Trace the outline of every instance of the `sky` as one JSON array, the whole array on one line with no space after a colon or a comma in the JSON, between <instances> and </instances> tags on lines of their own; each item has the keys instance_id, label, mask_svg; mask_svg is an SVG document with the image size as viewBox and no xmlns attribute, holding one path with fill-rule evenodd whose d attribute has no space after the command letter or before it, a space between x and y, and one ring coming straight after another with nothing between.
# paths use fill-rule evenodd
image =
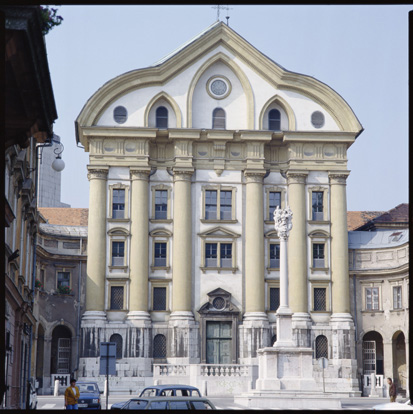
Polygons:
<instances>
[{"instance_id":1,"label":"sky","mask_svg":"<svg viewBox=\"0 0 413 414\"><path fill-rule=\"evenodd\" d=\"M311 76L326 84L343 97L353 110L364 129L348 151L348 168L351 172L347 182L347 210L352 211L388 211L399 204L408 202L408 14L413 5L243 5L229 4L229 10L220 10L220 20L227 22L232 29L265 55L287 70ZM53 128L65 146L62 157L67 167L61 172L61 201L75 208L89 208L89 183L87 177L88 152L76 144L75 121L88 99L106 82L126 72L150 66L194 37L217 20L217 10L210 5L75 5L56 6L58 15L63 17L62 24L52 29L45 37L51 78L58 115Z\"/></svg>"}]
</instances>

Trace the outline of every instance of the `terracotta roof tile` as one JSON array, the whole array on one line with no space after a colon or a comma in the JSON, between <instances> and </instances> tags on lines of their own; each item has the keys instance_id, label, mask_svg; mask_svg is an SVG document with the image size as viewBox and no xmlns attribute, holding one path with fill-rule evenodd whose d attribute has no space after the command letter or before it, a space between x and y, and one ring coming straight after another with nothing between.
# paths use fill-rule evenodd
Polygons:
<instances>
[{"instance_id":1,"label":"terracotta roof tile","mask_svg":"<svg viewBox=\"0 0 413 414\"><path fill-rule=\"evenodd\" d=\"M58 225L77 226L88 226L88 208L60 208L44 207L40 207L38 210L42 216L43 216L47 223L52 224Z\"/></svg>"},{"instance_id":2,"label":"terracotta roof tile","mask_svg":"<svg viewBox=\"0 0 413 414\"><path fill-rule=\"evenodd\" d=\"M347 223L348 231L353 231L367 223L376 217L381 215L385 212L381 211L348 211L347 214Z\"/></svg>"}]
</instances>

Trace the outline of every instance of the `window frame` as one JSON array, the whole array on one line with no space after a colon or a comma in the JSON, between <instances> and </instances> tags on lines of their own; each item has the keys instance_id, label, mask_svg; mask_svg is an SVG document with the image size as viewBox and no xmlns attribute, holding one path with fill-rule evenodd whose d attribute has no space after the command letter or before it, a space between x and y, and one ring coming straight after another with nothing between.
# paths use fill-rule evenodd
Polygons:
<instances>
[{"instance_id":1,"label":"window frame","mask_svg":"<svg viewBox=\"0 0 413 414\"><path fill-rule=\"evenodd\" d=\"M320 272L328 273L330 269L329 256L330 258L330 246L329 242L330 236L329 234L321 230L317 230L310 233L309 237L311 241L310 246L309 256L310 262L310 270L313 272ZM314 259L315 261L314 254L314 246L318 244L324 246L324 266L322 267L315 266Z\"/></svg>"},{"instance_id":2,"label":"window frame","mask_svg":"<svg viewBox=\"0 0 413 414\"><path fill-rule=\"evenodd\" d=\"M226 130L226 122L227 118L226 115L226 111L221 107L217 107L213 109L212 116L212 125L211 129L216 130ZM220 121L223 119L224 126L222 127L217 127L216 128L215 123L218 119ZM218 110L223 111L224 114L223 118L222 116L218 117L215 115Z\"/></svg>"},{"instance_id":3,"label":"window frame","mask_svg":"<svg viewBox=\"0 0 413 414\"><path fill-rule=\"evenodd\" d=\"M124 280L108 280L107 283L107 294L106 311L109 312L126 312L128 311L127 294L127 282ZM112 298L112 287L122 287L123 289L123 305L122 309L113 309L111 308Z\"/></svg>"},{"instance_id":4,"label":"window frame","mask_svg":"<svg viewBox=\"0 0 413 414\"><path fill-rule=\"evenodd\" d=\"M121 183L117 183L115 184L109 185L109 202L108 221L112 222L112 221L116 222L129 221L129 186ZM114 195L113 197L114 190L124 190L124 218L113 218L114 211L113 207L114 201Z\"/></svg>"},{"instance_id":5,"label":"window frame","mask_svg":"<svg viewBox=\"0 0 413 414\"><path fill-rule=\"evenodd\" d=\"M309 202L308 221L314 223L322 223L327 222L329 221L328 198L328 188L324 187L316 186L318 187L309 187L308 192ZM323 215L322 220L314 220L313 217L313 207L312 203L313 197L313 193L315 193L322 192L323 194L322 203L323 211Z\"/></svg>"},{"instance_id":6,"label":"window frame","mask_svg":"<svg viewBox=\"0 0 413 414\"><path fill-rule=\"evenodd\" d=\"M270 217L270 193L275 193L279 192L280 194L280 200L281 204L280 209L284 209L285 207L285 196L286 192L285 188L277 186L266 186L265 189L265 213L264 218L265 216L264 222L267 224L274 224L274 219L272 214Z\"/></svg>"},{"instance_id":7,"label":"window frame","mask_svg":"<svg viewBox=\"0 0 413 414\"><path fill-rule=\"evenodd\" d=\"M155 313L164 312L170 312L170 285L169 281L161 280L151 280L150 283L151 283L150 290L150 312L157 312ZM163 310L154 309L154 292L156 288L164 288L165 290L165 309Z\"/></svg>"},{"instance_id":8,"label":"window frame","mask_svg":"<svg viewBox=\"0 0 413 414\"><path fill-rule=\"evenodd\" d=\"M398 311L403 309L403 289L402 285L393 285L392 288L392 309ZM395 289L400 290L400 294L398 294L399 298L397 300L400 304L400 306L396 307L395 304Z\"/></svg>"},{"instance_id":9,"label":"window frame","mask_svg":"<svg viewBox=\"0 0 413 414\"><path fill-rule=\"evenodd\" d=\"M267 293L266 297L267 301L266 308L268 313L273 313L273 314L277 312L278 308L275 310L271 309L271 289L278 289L279 299L278 297L279 305L280 307L280 282L278 281L273 281L268 283L267 284Z\"/></svg>"},{"instance_id":10,"label":"window frame","mask_svg":"<svg viewBox=\"0 0 413 414\"><path fill-rule=\"evenodd\" d=\"M69 267L69 269L66 267L56 268L56 283L55 285L57 292L59 288L59 273L68 273L69 275L69 283L68 287L72 290L72 271ZM43 285L44 287L44 282Z\"/></svg>"},{"instance_id":11,"label":"window frame","mask_svg":"<svg viewBox=\"0 0 413 414\"><path fill-rule=\"evenodd\" d=\"M158 185L155 185L151 187L152 197L152 206L150 222L163 223L170 223L172 222L171 215L171 196L172 188L169 186L162 184ZM159 191L167 191L167 211L166 218L164 219L156 218L156 192Z\"/></svg>"},{"instance_id":12,"label":"window frame","mask_svg":"<svg viewBox=\"0 0 413 414\"><path fill-rule=\"evenodd\" d=\"M169 125L169 111L167 107L163 105L159 105L155 110L155 127L159 129L168 129ZM166 116L158 116L158 111L163 108L166 112ZM158 120L165 120L166 118L166 126L159 126L158 124Z\"/></svg>"},{"instance_id":13,"label":"window frame","mask_svg":"<svg viewBox=\"0 0 413 414\"><path fill-rule=\"evenodd\" d=\"M152 240L151 247L151 272L159 270L168 271L170 270L170 238L173 234L169 231L164 229L154 229L150 234ZM166 261L165 266L155 266L155 243L166 243Z\"/></svg>"},{"instance_id":14,"label":"window frame","mask_svg":"<svg viewBox=\"0 0 413 414\"><path fill-rule=\"evenodd\" d=\"M268 111L267 121L268 119L268 129L269 131L280 132L281 130L281 111L277 108L273 108ZM278 119L272 119L271 120L270 115L273 111L277 111L278 113ZM271 121L280 123L279 124L279 128L278 129L270 128L271 126Z\"/></svg>"},{"instance_id":15,"label":"window frame","mask_svg":"<svg viewBox=\"0 0 413 414\"><path fill-rule=\"evenodd\" d=\"M128 258L129 235L128 231L122 228L119 227L111 229L108 233L109 237L109 250L108 265L109 271L113 271L113 270L117 271L121 270L125 271L128 267L128 263L129 257ZM113 265L113 242L124 242L124 259L122 265Z\"/></svg>"},{"instance_id":16,"label":"window frame","mask_svg":"<svg viewBox=\"0 0 413 414\"><path fill-rule=\"evenodd\" d=\"M373 284L369 285L363 286L363 309L368 312L374 312L381 311L381 307L382 303L381 298L381 287ZM374 290L372 289L377 290L377 308L374 307L374 297L371 291L371 294L370 292L371 300L371 308L368 307L369 302L368 299L368 290Z\"/></svg>"},{"instance_id":17,"label":"window frame","mask_svg":"<svg viewBox=\"0 0 413 414\"><path fill-rule=\"evenodd\" d=\"M217 184L219 185L207 185L202 187L202 202L201 223L237 223L236 214L236 187L227 186ZM216 218L212 219L206 219L206 191L216 191L217 195L216 214L217 212ZM227 192L225 191L231 192L231 219L221 219L221 192Z\"/></svg>"},{"instance_id":18,"label":"window frame","mask_svg":"<svg viewBox=\"0 0 413 414\"><path fill-rule=\"evenodd\" d=\"M330 289L330 283L328 282L312 282L311 285L311 312L316 313L331 313ZM325 310L316 310L315 307L315 289L324 289L325 291Z\"/></svg>"}]
</instances>

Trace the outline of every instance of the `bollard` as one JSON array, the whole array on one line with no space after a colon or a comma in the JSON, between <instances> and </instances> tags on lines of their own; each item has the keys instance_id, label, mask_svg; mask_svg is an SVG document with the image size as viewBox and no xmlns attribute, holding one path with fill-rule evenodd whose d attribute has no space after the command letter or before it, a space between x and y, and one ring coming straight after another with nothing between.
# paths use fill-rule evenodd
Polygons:
<instances>
[{"instance_id":1,"label":"bollard","mask_svg":"<svg viewBox=\"0 0 413 414\"><path fill-rule=\"evenodd\" d=\"M55 397L58 396L59 390L59 380L56 379L54 385L54 395Z\"/></svg>"},{"instance_id":2,"label":"bollard","mask_svg":"<svg viewBox=\"0 0 413 414\"><path fill-rule=\"evenodd\" d=\"M107 387L108 383L106 379L104 382L104 392L103 394L106 398L107 392Z\"/></svg>"},{"instance_id":3,"label":"bollard","mask_svg":"<svg viewBox=\"0 0 413 414\"><path fill-rule=\"evenodd\" d=\"M202 394L203 396L207 396L207 382L208 381L204 380L202 382Z\"/></svg>"}]
</instances>

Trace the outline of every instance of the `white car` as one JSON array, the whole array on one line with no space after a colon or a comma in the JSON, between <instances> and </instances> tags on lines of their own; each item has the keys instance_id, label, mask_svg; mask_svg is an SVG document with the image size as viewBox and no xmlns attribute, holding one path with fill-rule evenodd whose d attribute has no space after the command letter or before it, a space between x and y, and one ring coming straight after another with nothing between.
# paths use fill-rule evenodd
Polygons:
<instances>
[{"instance_id":1,"label":"white car","mask_svg":"<svg viewBox=\"0 0 413 414\"><path fill-rule=\"evenodd\" d=\"M402 402L392 402L381 404L376 405L371 408L374 410L397 410L395 411L402 410L413 410L410 399L406 400L408 401Z\"/></svg>"}]
</instances>

